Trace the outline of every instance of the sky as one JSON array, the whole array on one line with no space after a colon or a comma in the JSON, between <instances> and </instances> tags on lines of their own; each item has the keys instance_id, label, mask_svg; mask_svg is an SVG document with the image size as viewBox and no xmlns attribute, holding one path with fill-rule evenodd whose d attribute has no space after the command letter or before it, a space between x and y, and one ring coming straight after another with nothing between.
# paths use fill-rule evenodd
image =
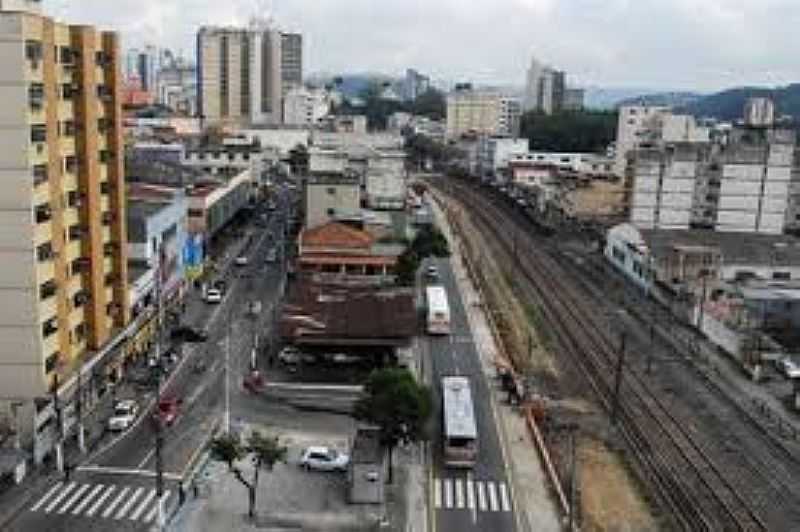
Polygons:
<instances>
[{"instance_id":1,"label":"sky","mask_svg":"<svg viewBox=\"0 0 800 532\"><path fill-rule=\"evenodd\" d=\"M378 72L401 75L410 66L441 80L522 86L531 56L566 72L570 86L629 87L710 91L741 85L783 85L800 80L797 32L800 27L800 0L224 0L45 0L45 12L72 23L86 23L122 32L125 47L149 42L183 51L185 58L194 56L194 33L203 24L245 24L254 13L271 13L280 28L304 33L305 73Z\"/></svg>"}]
</instances>

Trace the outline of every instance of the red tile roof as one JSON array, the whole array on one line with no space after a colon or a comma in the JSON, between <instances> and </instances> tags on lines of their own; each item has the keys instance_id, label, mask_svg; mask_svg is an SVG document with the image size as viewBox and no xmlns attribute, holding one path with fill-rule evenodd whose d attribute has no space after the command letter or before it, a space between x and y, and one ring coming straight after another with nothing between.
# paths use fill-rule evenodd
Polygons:
<instances>
[{"instance_id":1,"label":"red tile roof","mask_svg":"<svg viewBox=\"0 0 800 532\"><path fill-rule=\"evenodd\" d=\"M374 241L373 237L368 233L338 222L330 222L323 225L310 229L304 230L301 235L301 243L303 247L343 248L346 249L369 249L372 245Z\"/></svg>"}]
</instances>

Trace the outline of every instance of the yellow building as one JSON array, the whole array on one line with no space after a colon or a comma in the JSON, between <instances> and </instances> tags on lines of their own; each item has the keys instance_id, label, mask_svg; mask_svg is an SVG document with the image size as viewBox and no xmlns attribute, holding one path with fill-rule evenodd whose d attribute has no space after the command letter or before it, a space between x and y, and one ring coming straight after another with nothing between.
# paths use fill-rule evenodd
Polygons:
<instances>
[{"instance_id":1,"label":"yellow building","mask_svg":"<svg viewBox=\"0 0 800 532\"><path fill-rule=\"evenodd\" d=\"M0 201L0 321L0 400L26 400L49 395L56 373L64 383L78 365L109 342L129 321L127 286L127 258L119 42L118 35L89 27L59 23L41 14L38 0L0 1L0 147L0 181L3 185Z\"/></svg>"}]
</instances>

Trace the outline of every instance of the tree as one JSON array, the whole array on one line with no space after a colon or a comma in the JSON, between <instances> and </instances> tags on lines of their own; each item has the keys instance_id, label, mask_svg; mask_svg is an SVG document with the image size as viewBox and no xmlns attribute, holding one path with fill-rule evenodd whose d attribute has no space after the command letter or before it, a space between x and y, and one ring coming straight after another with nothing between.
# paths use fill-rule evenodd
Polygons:
<instances>
[{"instance_id":1,"label":"tree","mask_svg":"<svg viewBox=\"0 0 800 532\"><path fill-rule=\"evenodd\" d=\"M272 471L276 463L285 462L287 451L285 446L280 445L278 437L267 437L255 430L248 439L247 445L243 445L237 436L226 434L212 440L211 445L211 458L227 464L230 472L247 488L249 505L248 515L251 519L255 517L256 496L259 480L259 473L261 469ZM252 453L253 475L251 480L246 480L242 470L235 464Z\"/></svg>"},{"instance_id":2,"label":"tree","mask_svg":"<svg viewBox=\"0 0 800 532\"><path fill-rule=\"evenodd\" d=\"M551 115L547 115L536 112L530 112L523 115L521 122L521 137L529 139L531 150L539 150L569 152L604 152L609 144L615 139L617 124L617 112L602 112L586 111L584 112L564 112Z\"/></svg>"},{"instance_id":3,"label":"tree","mask_svg":"<svg viewBox=\"0 0 800 532\"><path fill-rule=\"evenodd\" d=\"M424 428L431 414L432 408L430 390L418 383L406 368L387 368L374 371L369 377L364 387L364 395L357 401L354 411L356 418L374 425L380 429L381 439L388 451L389 470L388 483L392 483L392 457L394 448L400 443L410 443L424 439L425 435Z\"/></svg>"},{"instance_id":4,"label":"tree","mask_svg":"<svg viewBox=\"0 0 800 532\"><path fill-rule=\"evenodd\" d=\"M419 95L411 104L409 110L413 114L426 116L434 120L442 120L446 115L446 101L443 93L433 88L429 88L427 91Z\"/></svg>"}]
</instances>

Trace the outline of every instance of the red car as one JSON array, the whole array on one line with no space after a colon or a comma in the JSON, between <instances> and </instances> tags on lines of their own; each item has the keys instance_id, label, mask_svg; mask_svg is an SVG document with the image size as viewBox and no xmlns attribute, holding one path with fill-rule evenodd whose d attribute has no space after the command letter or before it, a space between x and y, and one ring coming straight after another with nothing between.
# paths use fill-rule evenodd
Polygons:
<instances>
[{"instance_id":1,"label":"red car","mask_svg":"<svg viewBox=\"0 0 800 532\"><path fill-rule=\"evenodd\" d=\"M174 422L178 415L180 405L182 404L182 400L174 398L162 398L158 404L155 416L160 424L163 426L171 426Z\"/></svg>"}]
</instances>

